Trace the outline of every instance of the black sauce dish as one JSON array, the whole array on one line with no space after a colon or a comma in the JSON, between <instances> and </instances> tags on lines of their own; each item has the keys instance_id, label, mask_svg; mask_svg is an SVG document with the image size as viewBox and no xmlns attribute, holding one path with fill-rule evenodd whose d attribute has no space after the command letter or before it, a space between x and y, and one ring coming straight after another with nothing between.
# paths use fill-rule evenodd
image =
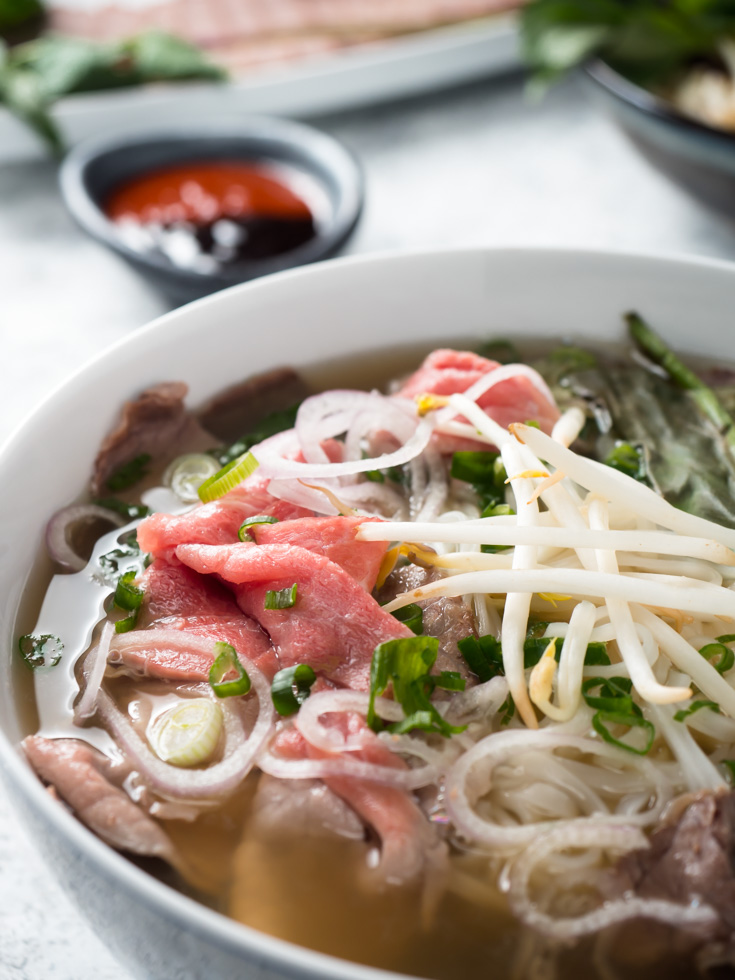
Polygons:
<instances>
[{"instance_id":1,"label":"black sauce dish","mask_svg":"<svg viewBox=\"0 0 735 980\"><path fill-rule=\"evenodd\" d=\"M352 154L336 140L310 126L270 117L247 117L227 126L161 129L86 141L71 151L61 165L59 177L62 196L75 221L95 239L117 253L176 302L186 302L250 279L328 258L337 253L351 235L360 217L365 193L361 168ZM106 205L115 191L137 178L175 166L223 163L262 165L278 169L299 184L299 190L313 216L313 232L309 238L277 254L247 258L203 270L173 261L166 252L143 241L137 241L106 214Z\"/></svg>"},{"instance_id":2,"label":"black sauce dish","mask_svg":"<svg viewBox=\"0 0 735 980\"><path fill-rule=\"evenodd\" d=\"M639 150L654 167L709 206L726 215L735 216L735 134L716 128L683 113L667 100L635 84L600 59L587 64L585 71L591 95L607 110Z\"/></svg>"}]
</instances>

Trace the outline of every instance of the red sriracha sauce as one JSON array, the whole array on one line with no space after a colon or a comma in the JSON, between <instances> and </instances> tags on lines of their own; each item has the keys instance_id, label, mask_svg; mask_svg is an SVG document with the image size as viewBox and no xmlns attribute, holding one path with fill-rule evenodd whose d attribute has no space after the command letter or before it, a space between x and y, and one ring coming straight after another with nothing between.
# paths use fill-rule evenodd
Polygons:
<instances>
[{"instance_id":1,"label":"red sriracha sauce","mask_svg":"<svg viewBox=\"0 0 735 980\"><path fill-rule=\"evenodd\" d=\"M217 271L218 266L279 255L307 242L316 234L314 216L306 201L290 187L288 170L259 163L217 161L183 164L149 172L123 183L112 192L105 205L106 215L119 226L121 233L128 243L139 250L156 249L165 253L174 264L200 271Z\"/></svg>"}]
</instances>

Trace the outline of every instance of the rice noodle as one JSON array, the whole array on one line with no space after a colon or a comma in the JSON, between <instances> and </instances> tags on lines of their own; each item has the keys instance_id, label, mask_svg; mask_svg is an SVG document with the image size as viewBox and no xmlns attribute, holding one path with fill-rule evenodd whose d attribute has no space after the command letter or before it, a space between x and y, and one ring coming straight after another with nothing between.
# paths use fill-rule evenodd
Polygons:
<instances>
[{"instance_id":1,"label":"rice noodle","mask_svg":"<svg viewBox=\"0 0 735 980\"><path fill-rule=\"evenodd\" d=\"M489 735L460 757L447 773L446 790L447 808L456 827L467 839L488 847L495 854L512 854L531 843L540 833L554 825L546 821L524 824L504 825L478 814L472 806L480 796L485 796L491 784L495 768L524 749L537 748L549 753L559 748L566 748L643 772L656 796L655 804L633 815L627 814L623 817L607 814L592 814L564 822L569 826L585 826L608 822L625 822L645 826L655 822L673 792L653 763L642 757L630 756L619 749L596 740L548 728L535 731L506 731ZM476 767L484 769L482 777L477 775Z\"/></svg>"}]
</instances>

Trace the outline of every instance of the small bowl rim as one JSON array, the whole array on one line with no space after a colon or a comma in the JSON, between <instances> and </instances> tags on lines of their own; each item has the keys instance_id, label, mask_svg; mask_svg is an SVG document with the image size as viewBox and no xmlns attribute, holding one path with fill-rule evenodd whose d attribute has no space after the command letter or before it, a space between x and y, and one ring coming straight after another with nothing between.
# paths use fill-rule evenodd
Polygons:
<instances>
[{"instance_id":1,"label":"small bowl rim","mask_svg":"<svg viewBox=\"0 0 735 980\"><path fill-rule=\"evenodd\" d=\"M684 113L671 102L627 78L602 58L595 58L585 64L584 69L589 78L616 97L634 108L665 123L674 125L718 142L731 149L735 149L735 133L710 125Z\"/></svg>"},{"instance_id":2,"label":"small bowl rim","mask_svg":"<svg viewBox=\"0 0 735 980\"><path fill-rule=\"evenodd\" d=\"M363 211L365 182L362 167L354 154L336 138L309 125L266 115L247 115L239 118L236 122L148 127L120 131L110 135L88 139L75 146L64 158L59 169L59 185L66 207L78 225L95 239L133 264L182 287L210 292L212 284L218 290L270 274L328 258L336 252L352 233ZM328 224L307 242L288 251L271 257L239 263L237 267L224 267L218 272L207 273L174 265L162 255L138 251L127 244L116 232L114 224L105 214L98 199L87 190L86 178L91 168L102 159L156 144L201 143L202 154L187 155L186 159L207 160L207 146L219 140L255 144L266 141L292 150L297 161L318 161L332 176L339 191L338 205Z\"/></svg>"}]
</instances>

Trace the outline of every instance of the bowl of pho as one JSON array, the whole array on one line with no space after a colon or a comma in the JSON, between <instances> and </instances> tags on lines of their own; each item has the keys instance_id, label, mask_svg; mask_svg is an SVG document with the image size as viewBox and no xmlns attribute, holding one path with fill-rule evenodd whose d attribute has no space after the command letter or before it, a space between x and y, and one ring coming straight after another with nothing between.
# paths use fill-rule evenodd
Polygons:
<instances>
[{"instance_id":1,"label":"bowl of pho","mask_svg":"<svg viewBox=\"0 0 735 980\"><path fill-rule=\"evenodd\" d=\"M572 251L474 249L349 259L285 273L223 292L163 317L87 364L32 414L0 452L3 539L0 763L8 792L50 866L102 938L136 976L212 978L459 978L552 976L686 978L735 964L735 792L735 353L725 339L735 291L735 267L723 263Z\"/></svg>"}]
</instances>

